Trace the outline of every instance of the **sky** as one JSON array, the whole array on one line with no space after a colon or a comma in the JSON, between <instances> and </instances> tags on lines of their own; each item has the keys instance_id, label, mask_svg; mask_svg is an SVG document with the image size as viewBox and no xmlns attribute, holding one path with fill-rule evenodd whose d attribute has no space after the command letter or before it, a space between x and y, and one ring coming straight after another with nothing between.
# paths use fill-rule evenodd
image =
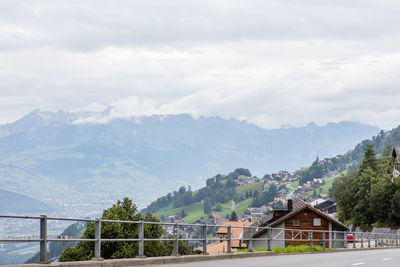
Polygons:
<instances>
[{"instance_id":1,"label":"sky","mask_svg":"<svg viewBox=\"0 0 400 267\"><path fill-rule=\"evenodd\" d=\"M339 0L331 1L309 0L204 0L200 1L174 0L122 0L104 1L100 0L34 1L2 0L0 4L0 124L12 122L35 109L76 111L87 110L98 111L113 105L115 117L188 113L196 117L202 115L245 120L268 129L292 126L299 127L312 122L323 125L329 122L354 121L390 129L400 124L400 0Z\"/></svg>"}]
</instances>

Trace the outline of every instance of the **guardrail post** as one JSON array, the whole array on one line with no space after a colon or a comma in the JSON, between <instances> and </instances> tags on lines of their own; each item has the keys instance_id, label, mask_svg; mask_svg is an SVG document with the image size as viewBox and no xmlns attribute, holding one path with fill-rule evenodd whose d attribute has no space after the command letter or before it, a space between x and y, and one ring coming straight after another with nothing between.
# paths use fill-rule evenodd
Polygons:
<instances>
[{"instance_id":1,"label":"guardrail post","mask_svg":"<svg viewBox=\"0 0 400 267\"><path fill-rule=\"evenodd\" d=\"M333 232L334 236L334 239L333 246L335 250L337 247L337 232L335 231Z\"/></svg>"},{"instance_id":2,"label":"guardrail post","mask_svg":"<svg viewBox=\"0 0 400 267\"><path fill-rule=\"evenodd\" d=\"M268 227L267 230L267 251L271 251L271 238L272 234L271 227Z\"/></svg>"},{"instance_id":3,"label":"guardrail post","mask_svg":"<svg viewBox=\"0 0 400 267\"><path fill-rule=\"evenodd\" d=\"M138 225L138 240L139 238L138 247L138 257L145 257L144 252L144 222L141 220Z\"/></svg>"},{"instance_id":4,"label":"guardrail post","mask_svg":"<svg viewBox=\"0 0 400 267\"><path fill-rule=\"evenodd\" d=\"M40 245L40 262L44 263L47 262L47 216L45 215L41 215L40 218L40 240L41 238Z\"/></svg>"},{"instance_id":5,"label":"guardrail post","mask_svg":"<svg viewBox=\"0 0 400 267\"><path fill-rule=\"evenodd\" d=\"M326 240L325 242L326 237L326 233L327 232L323 231L323 240L322 238L323 242L323 251L325 251L326 247Z\"/></svg>"},{"instance_id":6,"label":"guardrail post","mask_svg":"<svg viewBox=\"0 0 400 267\"><path fill-rule=\"evenodd\" d=\"M178 253L179 251L178 233L178 226L177 222L174 226L173 231L174 240L173 247L173 254L174 256L178 256L180 254Z\"/></svg>"},{"instance_id":7,"label":"guardrail post","mask_svg":"<svg viewBox=\"0 0 400 267\"><path fill-rule=\"evenodd\" d=\"M231 232L231 225L228 225L227 230L227 253L232 253L231 244L231 240L232 242L231 237L232 239Z\"/></svg>"},{"instance_id":8,"label":"guardrail post","mask_svg":"<svg viewBox=\"0 0 400 267\"><path fill-rule=\"evenodd\" d=\"M310 242L310 250L312 253L313 249L313 231L311 231L309 232Z\"/></svg>"},{"instance_id":9,"label":"guardrail post","mask_svg":"<svg viewBox=\"0 0 400 267\"><path fill-rule=\"evenodd\" d=\"M203 228L203 254L208 254L207 251L207 224L206 224L202 226Z\"/></svg>"},{"instance_id":10,"label":"guardrail post","mask_svg":"<svg viewBox=\"0 0 400 267\"><path fill-rule=\"evenodd\" d=\"M361 248L364 248L364 239L363 241L364 234L361 234Z\"/></svg>"},{"instance_id":11,"label":"guardrail post","mask_svg":"<svg viewBox=\"0 0 400 267\"><path fill-rule=\"evenodd\" d=\"M353 248L356 248L356 234L354 231L353 236Z\"/></svg>"},{"instance_id":12,"label":"guardrail post","mask_svg":"<svg viewBox=\"0 0 400 267\"><path fill-rule=\"evenodd\" d=\"M250 234L248 246L248 252L253 252L253 233L252 229L254 228L250 228Z\"/></svg>"},{"instance_id":13,"label":"guardrail post","mask_svg":"<svg viewBox=\"0 0 400 267\"><path fill-rule=\"evenodd\" d=\"M94 256L93 260L101 260L101 219L99 218L98 217L95 221L95 247Z\"/></svg>"}]
</instances>

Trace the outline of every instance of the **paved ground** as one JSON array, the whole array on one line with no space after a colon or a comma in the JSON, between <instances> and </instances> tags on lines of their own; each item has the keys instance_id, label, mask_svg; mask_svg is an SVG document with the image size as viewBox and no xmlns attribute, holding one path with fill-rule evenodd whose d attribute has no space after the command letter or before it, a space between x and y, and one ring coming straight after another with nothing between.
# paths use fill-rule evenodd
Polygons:
<instances>
[{"instance_id":1,"label":"paved ground","mask_svg":"<svg viewBox=\"0 0 400 267\"><path fill-rule=\"evenodd\" d=\"M300 267L326 267L349 266L376 266L380 267L395 266L400 266L400 249L381 249L379 250L367 250L363 251L341 252L329 253L311 254L289 255L270 256L236 259L219 260L177 264L151 265L154 267L198 267L196 266L207 267L221 266L230 267L257 267L261 266L272 267L280 267L285 266L289 267L293 266Z\"/></svg>"}]
</instances>

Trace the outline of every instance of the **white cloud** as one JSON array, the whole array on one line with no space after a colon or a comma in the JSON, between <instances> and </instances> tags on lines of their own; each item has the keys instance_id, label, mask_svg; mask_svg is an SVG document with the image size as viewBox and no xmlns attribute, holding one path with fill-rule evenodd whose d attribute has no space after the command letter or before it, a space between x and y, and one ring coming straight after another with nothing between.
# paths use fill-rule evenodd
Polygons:
<instances>
[{"instance_id":1,"label":"white cloud","mask_svg":"<svg viewBox=\"0 0 400 267\"><path fill-rule=\"evenodd\" d=\"M215 115L245 119L266 128L276 128L285 125L300 126L312 121L322 125L330 121L352 120L375 125L386 129L399 125L400 79L397 72L400 67L399 11L400 4L393 1L342 1L326 2L306 0L302 1L151 1L144 2L130 1L51 1L16 1L0 3L0 101L1 109L0 122L10 122L36 108L54 110L58 109L99 111L108 106L113 106L107 118L162 114L190 113L194 116Z\"/></svg>"}]
</instances>

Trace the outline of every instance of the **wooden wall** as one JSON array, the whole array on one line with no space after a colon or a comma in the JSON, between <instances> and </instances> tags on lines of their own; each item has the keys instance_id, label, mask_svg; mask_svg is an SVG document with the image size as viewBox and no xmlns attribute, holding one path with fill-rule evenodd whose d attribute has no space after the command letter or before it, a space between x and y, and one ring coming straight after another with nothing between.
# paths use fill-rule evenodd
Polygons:
<instances>
[{"instance_id":1,"label":"wooden wall","mask_svg":"<svg viewBox=\"0 0 400 267\"><path fill-rule=\"evenodd\" d=\"M287 246L291 245L295 246L302 245L310 245L310 241L306 240L308 239L309 232L300 232L300 230L326 231L325 236L325 240L326 247L329 247L329 221L321 217L309 209L305 209L300 213L290 218L285 221L285 229L294 229L294 231L288 230L285 231L285 239L290 239L294 237L294 240L286 240L285 245ZM322 246L323 232L313 232L313 239L318 241L313 241L313 245L318 245ZM321 218L321 226L313 226L313 218ZM293 218L300 218L300 226L293 226Z\"/></svg>"}]
</instances>

